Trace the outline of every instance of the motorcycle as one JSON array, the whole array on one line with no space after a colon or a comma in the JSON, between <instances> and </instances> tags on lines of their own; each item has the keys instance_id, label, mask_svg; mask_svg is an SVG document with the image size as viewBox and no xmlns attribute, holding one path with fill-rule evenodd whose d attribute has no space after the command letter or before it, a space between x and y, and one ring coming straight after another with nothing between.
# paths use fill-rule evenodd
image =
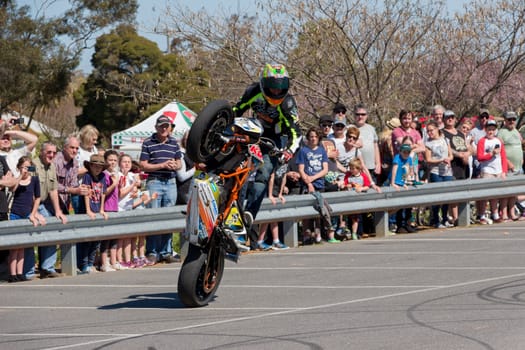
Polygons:
<instances>
[{"instance_id":1,"label":"motorcycle","mask_svg":"<svg viewBox=\"0 0 525 350\"><path fill-rule=\"evenodd\" d=\"M238 241L238 235L246 235L250 228L253 220L250 213L244 212L242 206L238 202L241 191L250 176L263 162L261 147L267 147L271 155L278 155L279 150L271 139L262 137L263 129L257 118L235 117L230 104L224 100L210 102L199 114L189 132L187 144L187 155L197 164L204 164L206 170L195 176L187 206L187 220L184 238L189 242L187 255L181 267L178 282L178 297L186 307L199 307L207 305L214 297L223 275L226 258L237 263L242 252L250 249Z\"/></svg>"}]
</instances>

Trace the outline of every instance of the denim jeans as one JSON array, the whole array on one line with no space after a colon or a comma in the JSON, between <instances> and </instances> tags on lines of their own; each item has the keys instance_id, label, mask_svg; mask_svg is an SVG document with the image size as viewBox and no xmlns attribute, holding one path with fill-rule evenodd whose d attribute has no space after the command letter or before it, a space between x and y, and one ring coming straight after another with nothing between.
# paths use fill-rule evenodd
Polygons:
<instances>
[{"instance_id":1,"label":"denim jeans","mask_svg":"<svg viewBox=\"0 0 525 350\"><path fill-rule=\"evenodd\" d=\"M440 223L444 223L448 218L448 204L444 204L440 205L436 205L432 206L432 210L433 224L437 227ZM450 181L454 180L454 176L441 176L437 174L431 173L429 175L429 179L431 183L440 182ZM439 216L440 208L442 215L441 221Z\"/></svg>"},{"instance_id":2,"label":"denim jeans","mask_svg":"<svg viewBox=\"0 0 525 350\"><path fill-rule=\"evenodd\" d=\"M146 186L151 196L154 192L158 194L158 198L151 201L149 207L151 208L170 207L176 205L177 195L177 187L176 178L169 179L156 179L148 180ZM146 255L156 255L158 260L162 259L164 256L173 254L172 243L172 233L167 234L151 235L146 237Z\"/></svg>"},{"instance_id":3,"label":"denim jeans","mask_svg":"<svg viewBox=\"0 0 525 350\"><path fill-rule=\"evenodd\" d=\"M247 192L247 201L245 210L250 212L254 219L260 209L263 199L267 196L268 190L268 183L271 175L277 165L278 159L275 157L271 157L267 154L263 154L263 160L264 164L257 171L255 178L255 180Z\"/></svg>"},{"instance_id":4,"label":"denim jeans","mask_svg":"<svg viewBox=\"0 0 525 350\"><path fill-rule=\"evenodd\" d=\"M80 202L81 196L77 195L71 195L71 203L75 214L79 214L81 210L80 209Z\"/></svg>"},{"instance_id":5,"label":"denim jeans","mask_svg":"<svg viewBox=\"0 0 525 350\"><path fill-rule=\"evenodd\" d=\"M82 272L87 272L89 268L93 267L98 249L100 248L100 241L92 241L90 242L81 242L76 244L77 254L77 265L78 269Z\"/></svg>"},{"instance_id":6,"label":"denim jeans","mask_svg":"<svg viewBox=\"0 0 525 350\"><path fill-rule=\"evenodd\" d=\"M51 246L38 246L39 264L39 270L42 271L44 270L50 272L55 272L55 266L57 259L57 249L55 244ZM43 205L45 204L40 204L38 210L41 215L45 217L50 217L55 216Z\"/></svg>"}]
</instances>

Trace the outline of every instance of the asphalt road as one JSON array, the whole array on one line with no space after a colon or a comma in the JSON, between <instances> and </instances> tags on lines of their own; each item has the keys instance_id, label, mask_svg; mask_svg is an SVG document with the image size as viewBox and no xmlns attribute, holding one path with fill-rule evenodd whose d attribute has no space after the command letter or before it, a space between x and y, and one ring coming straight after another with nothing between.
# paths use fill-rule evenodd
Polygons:
<instances>
[{"instance_id":1,"label":"asphalt road","mask_svg":"<svg viewBox=\"0 0 525 350\"><path fill-rule=\"evenodd\" d=\"M418 233L296 248L288 250L246 254L237 265L229 262L215 300L206 307L195 309L184 308L178 299L176 283L180 264L162 265L141 269L0 285L0 349L329 349L464 349L524 349L525 345L525 234L523 221L489 226L474 226L468 229L428 230Z\"/></svg>"}]
</instances>

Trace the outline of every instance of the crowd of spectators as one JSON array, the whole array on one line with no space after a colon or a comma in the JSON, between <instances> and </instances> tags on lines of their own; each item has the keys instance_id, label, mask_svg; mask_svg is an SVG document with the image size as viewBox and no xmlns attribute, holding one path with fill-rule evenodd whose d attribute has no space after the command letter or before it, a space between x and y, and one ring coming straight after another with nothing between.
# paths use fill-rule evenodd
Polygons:
<instances>
[{"instance_id":1,"label":"crowd of spectators","mask_svg":"<svg viewBox=\"0 0 525 350\"><path fill-rule=\"evenodd\" d=\"M0 220L29 219L35 226L45 224L46 218L54 216L63 223L67 223L67 214L84 214L93 219L108 219L107 213L149 207L173 206L186 200L187 196L183 195L177 200L177 187L188 188L185 184L193 175L193 165L189 159L184 159L179 143L170 135L173 125L170 119L163 115L157 119L153 135L144 141L140 161L134 164L131 156L112 150L105 150L97 146L99 131L93 125L85 125L77 134L67 137L62 150L58 152L55 143L45 141L37 152L33 152L38 138L31 133L13 128L7 120L0 123ZM107 272L153 265L161 261L167 263L180 262L180 256L172 249L172 234L122 239L111 239L100 241L81 242L77 244L77 266L79 275L100 272ZM9 283L35 279L37 272L40 278L54 278L63 276L56 268L58 264L57 245L38 246L38 261L33 247L1 252L1 261L6 263ZM23 146L16 148L12 147L11 138L21 139Z\"/></svg>"},{"instance_id":2,"label":"crowd of spectators","mask_svg":"<svg viewBox=\"0 0 525 350\"><path fill-rule=\"evenodd\" d=\"M439 105L434 106L429 117L419 117L403 109L398 116L386 121L385 128L378 133L368 121L367 107L358 103L349 114L344 104L337 103L332 114L319 117L319 126L307 130L296 153L289 162L275 169L271 176L267 196L273 204L286 202L286 195L336 191L381 192L381 186L389 186L399 191L416 184L474 178L501 178L523 174L523 139L516 127L517 113L508 110L502 114L503 125L498 128L497 119L484 109L474 118L458 118L454 112ZM44 142L36 153L37 138L31 133L8 127L10 122L0 123L0 220L28 219L36 225L45 223L46 218L55 217L65 224L69 214L85 214L93 218L100 217L107 218L107 212L171 206L186 203L195 165L184 153L188 132L179 142L171 134L173 123L168 116L161 115L156 121L154 134L143 142L139 163L128 155L97 147L99 131L92 125L85 126L77 134L67 137L61 151L51 142ZM180 256L173 250L172 233L121 239L77 243L78 273L109 272L152 265L162 262L169 263L180 262ZM304 220L301 225L303 244L362 239L374 233L373 212L359 215L333 217L330 223L317 220ZM38 247L38 262L35 262L35 248L17 249L2 253L9 270L8 282L31 280L38 273L41 279L63 276L57 270L57 245ZM479 224L525 219L525 215L515 210L515 206L520 207L520 197L476 201ZM287 249L280 238L279 223L261 226L252 249ZM457 225L458 209L456 204L432 206L432 225L442 230ZM396 233L416 232L417 228L412 221L412 208L404 208L391 216L391 230ZM22 147L13 148L12 139L21 141Z\"/></svg>"},{"instance_id":3,"label":"crowd of spectators","mask_svg":"<svg viewBox=\"0 0 525 350\"><path fill-rule=\"evenodd\" d=\"M320 146L325 149L327 156L327 168L324 187L317 184L316 191L330 191L353 190L357 192L372 191L381 192L381 186L390 186L396 190L402 190L414 185L460 179L499 178L503 180L508 176L523 174L523 139L516 127L517 115L514 111L506 111L499 117L492 116L487 109L480 110L479 116L458 118L452 110L448 110L440 105L433 106L429 116L421 116L406 110L401 110L398 116L387 120L385 129L378 133L373 126L367 123L368 113L366 106L359 104L353 108L352 115L347 115L347 107L338 102L330 115L322 115L319 119ZM373 233L373 217L372 212L356 216L332 218L332 224L330 228L311 227L311 222L305 223L304 232L305 242L320 242L319 233L328 241L363 238ZM525 219L525 214L519 212L521 197L476 201L477 215L476 223L482 224ZM435 228L444 229L458 226L458 204L452 203L431 207L430 222ZM393 233L416 232L417 228L411 208L404 208L391 216L390 229ZM300 178L298 194L312 192L310 185ZM359 180L348 183L350 176ZM307 146L311 141L307 139L302 142ZM502 126L498 128L498 120L503 120ZM287 164L292 167L296 157ZM315 239L307 239L313 235Z\"/></svg>"}]
</instances>

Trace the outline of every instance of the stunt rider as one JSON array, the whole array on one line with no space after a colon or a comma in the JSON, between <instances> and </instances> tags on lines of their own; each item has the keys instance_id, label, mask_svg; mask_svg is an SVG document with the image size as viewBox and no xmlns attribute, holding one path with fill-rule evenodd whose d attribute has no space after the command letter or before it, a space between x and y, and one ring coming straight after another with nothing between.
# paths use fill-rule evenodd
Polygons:
<instances>
[{"instance_id":1,"label":"stunt rider","mask_svg":"<svg viewBox=\"0 0 525 350\"><path fill-rule=\"evenodd\" d=\"M251 109L255 118L259 120L264 129L263 136L272 139L280 149L284 149L283 157L286 162L292 158L300 143L301 131L297 123L297 106L293 97L288 94L289 88L289 77L285 66L281 64L266 64L261 73L259 82L255 82L248 87L239 101L233 108L235 117L241 117L246 110ZM268 155L269 150L262 148L264 165L257 170L252 188L248 191L245 212L249 212L254 219L260 208L263 199L268 192L268 183L271 175L278 163L278 157Z\"/></svg>"}]
</instances>

